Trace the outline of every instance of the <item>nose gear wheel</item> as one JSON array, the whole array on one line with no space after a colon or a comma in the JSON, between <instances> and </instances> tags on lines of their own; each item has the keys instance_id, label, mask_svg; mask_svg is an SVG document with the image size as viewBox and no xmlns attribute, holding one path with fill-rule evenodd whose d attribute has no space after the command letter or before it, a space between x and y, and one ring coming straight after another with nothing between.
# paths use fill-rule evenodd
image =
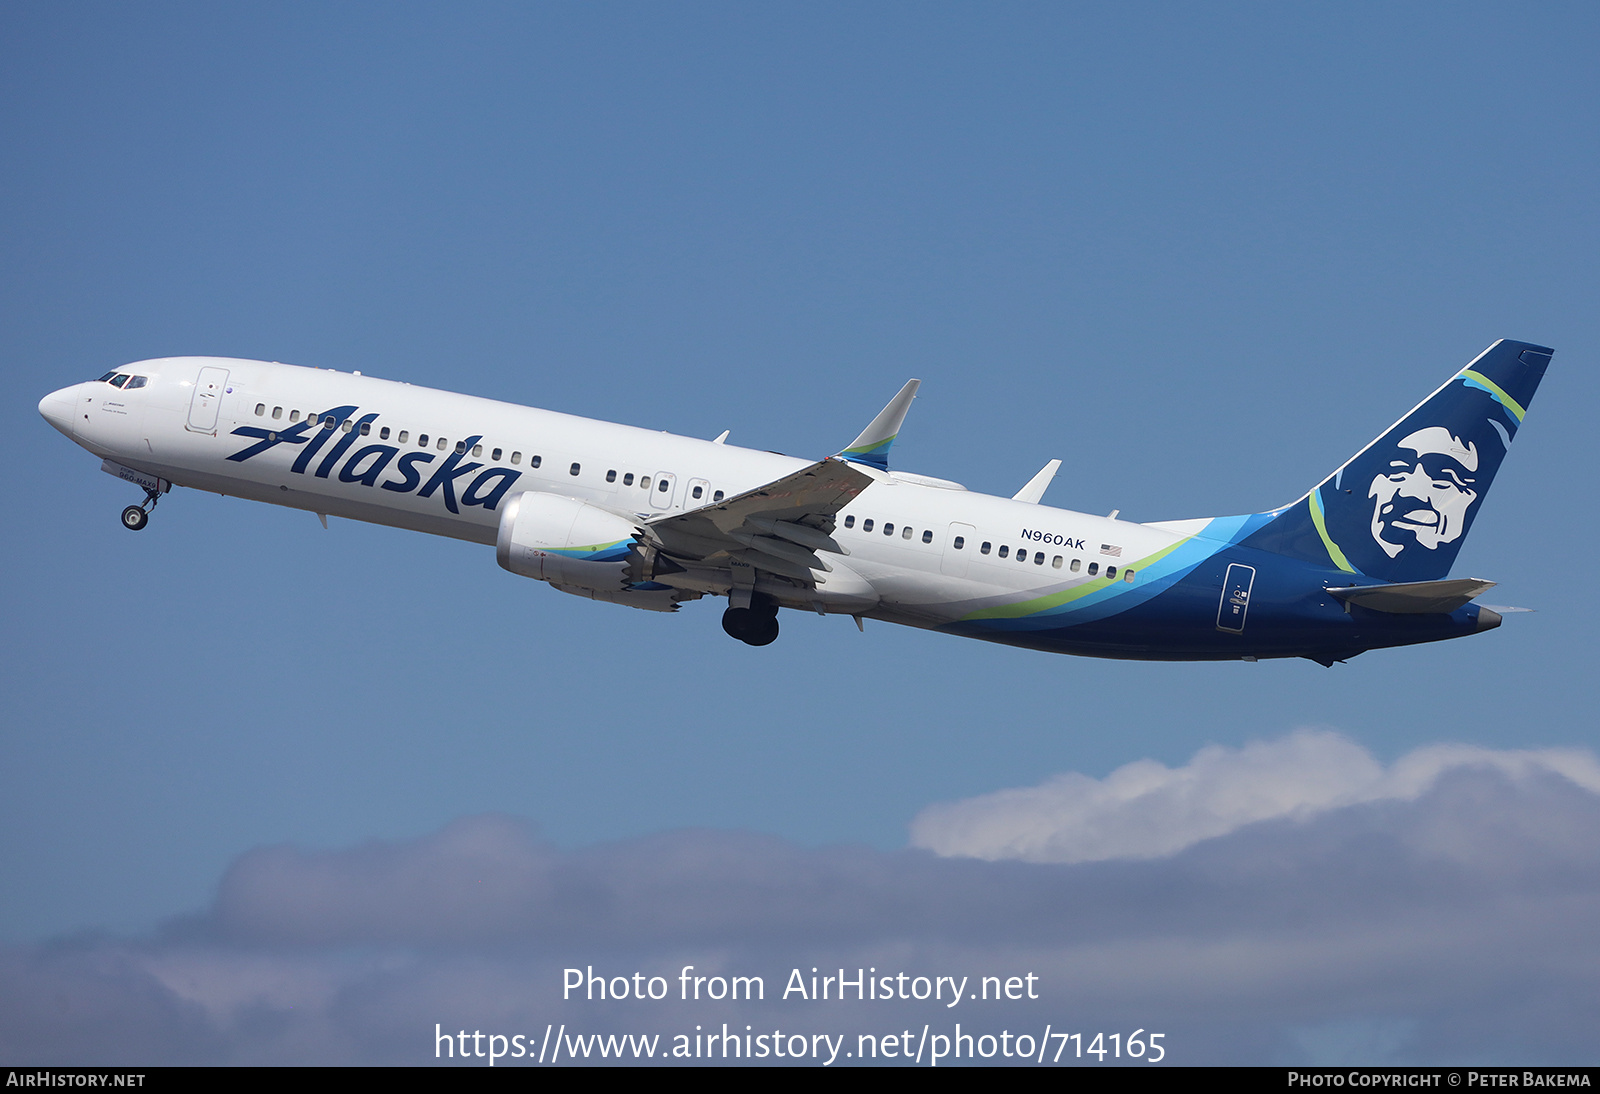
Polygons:
<instances>
[{"instance_id":1,"label":"nose gear wheel","mask_svg":"<svg viewBox=\"0 0 1600 1094\"><path fill-rule=\"evenodd\" d=\"M123 526L129 530L136 531L144 529L149 521L150 513L158 502L159 492L146 487L146 502L142 505L130 505L122 511L121 518Z\"/></svg>"}]
</instances>

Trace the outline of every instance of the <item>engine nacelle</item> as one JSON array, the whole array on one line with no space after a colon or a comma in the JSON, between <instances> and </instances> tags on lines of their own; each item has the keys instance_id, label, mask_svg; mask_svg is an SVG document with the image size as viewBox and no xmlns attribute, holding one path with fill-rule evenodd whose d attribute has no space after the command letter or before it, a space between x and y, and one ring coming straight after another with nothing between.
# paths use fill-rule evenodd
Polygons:
<instances>
[{"instance_id":1,"label":"engine nacelle","mask_svg":"<svg viewBox=\"0 0 1600 1094\"><path fill-rule=\"evenodd\" d=\"M510 572L574 589L580 588L601 593L621 593L633 583L629 563L634 560L638 529L633 521L583 501L565 496L526 491L503 504L497 539L497 561Z\"/></svg>"}]
</instances>

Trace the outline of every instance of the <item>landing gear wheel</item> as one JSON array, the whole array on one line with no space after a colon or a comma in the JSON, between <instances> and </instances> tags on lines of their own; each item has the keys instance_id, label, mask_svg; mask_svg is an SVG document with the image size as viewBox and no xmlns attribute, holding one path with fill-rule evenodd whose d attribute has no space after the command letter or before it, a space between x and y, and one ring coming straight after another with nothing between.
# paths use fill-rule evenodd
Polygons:
<instances>
[{"instance_id":1,"label":"landing gear wheel","mask_svg":"<svg viewBox=\"0 0 1600 1094\"><path fill-rule=\"evenodd\" d=\"M131 505L123 510L121 518L123 524L127 529L137 531L145 528L149 520L149 515L141 506Z\"/></svg>"},{"instance_id":2,"label":"landing gear wheel","mask_svg":"<svg viewBox=\"0 0 1600 1094\"><path fill-rule=\"evenodd\" d=\"M775 611L767 612L752 608L729 608L724 612L722 623L724 630L732 637L753 646L764 646L770 644L779 636L779 626Z\"/></svg>"}]
</instances>

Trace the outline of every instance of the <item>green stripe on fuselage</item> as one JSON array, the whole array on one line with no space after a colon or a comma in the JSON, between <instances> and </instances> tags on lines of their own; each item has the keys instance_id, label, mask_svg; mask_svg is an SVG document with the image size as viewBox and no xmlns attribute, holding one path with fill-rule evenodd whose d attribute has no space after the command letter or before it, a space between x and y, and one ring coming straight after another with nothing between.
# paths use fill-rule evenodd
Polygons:
<instances>
[{"instance_id":1,"label":"green stripe on fuselage","mask_svg":"<svg viewBox=\"0 0 1600 1094\"><path fill-rule=\"evenodd\" d=\"M1096 577L1070 588L1045 596L1010 604L979 610L962 617L960 622L977 621L993 619L1015 619L1037 614L1066 605L1099 591L1113 587L1120 579ZM1178 541L1159 551L1136 561L1125 568L1141 570L1158 562L1195 538L1191 536ZM1129 586L1128 591L1132 591L1137 586Z\"/></svg>"}]
</instances>

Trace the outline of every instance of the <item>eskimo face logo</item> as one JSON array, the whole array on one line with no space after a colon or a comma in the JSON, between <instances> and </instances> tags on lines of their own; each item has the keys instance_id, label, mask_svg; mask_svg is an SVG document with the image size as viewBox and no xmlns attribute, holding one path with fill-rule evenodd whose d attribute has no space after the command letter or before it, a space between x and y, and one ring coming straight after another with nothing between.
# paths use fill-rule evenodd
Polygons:
<instances>
[{"instance_id":1,"label":"eskimo face logo","mask_svg":"<svg viewBox=\"0 0 1600 1094\"><path fill-rule=\"evenodd\" d=\"M1397 443L1393 459L1373 478L1368 495L1372 501L1371 534L1378 546L1392 559L1413 542L1431 551L1458 539L1465 531L1467 514L1480 495L1475 487L1480 458L1475 444L1463 441L1441 426L1432 426L1412 432Z\"/></svg>"}]
</instances>

